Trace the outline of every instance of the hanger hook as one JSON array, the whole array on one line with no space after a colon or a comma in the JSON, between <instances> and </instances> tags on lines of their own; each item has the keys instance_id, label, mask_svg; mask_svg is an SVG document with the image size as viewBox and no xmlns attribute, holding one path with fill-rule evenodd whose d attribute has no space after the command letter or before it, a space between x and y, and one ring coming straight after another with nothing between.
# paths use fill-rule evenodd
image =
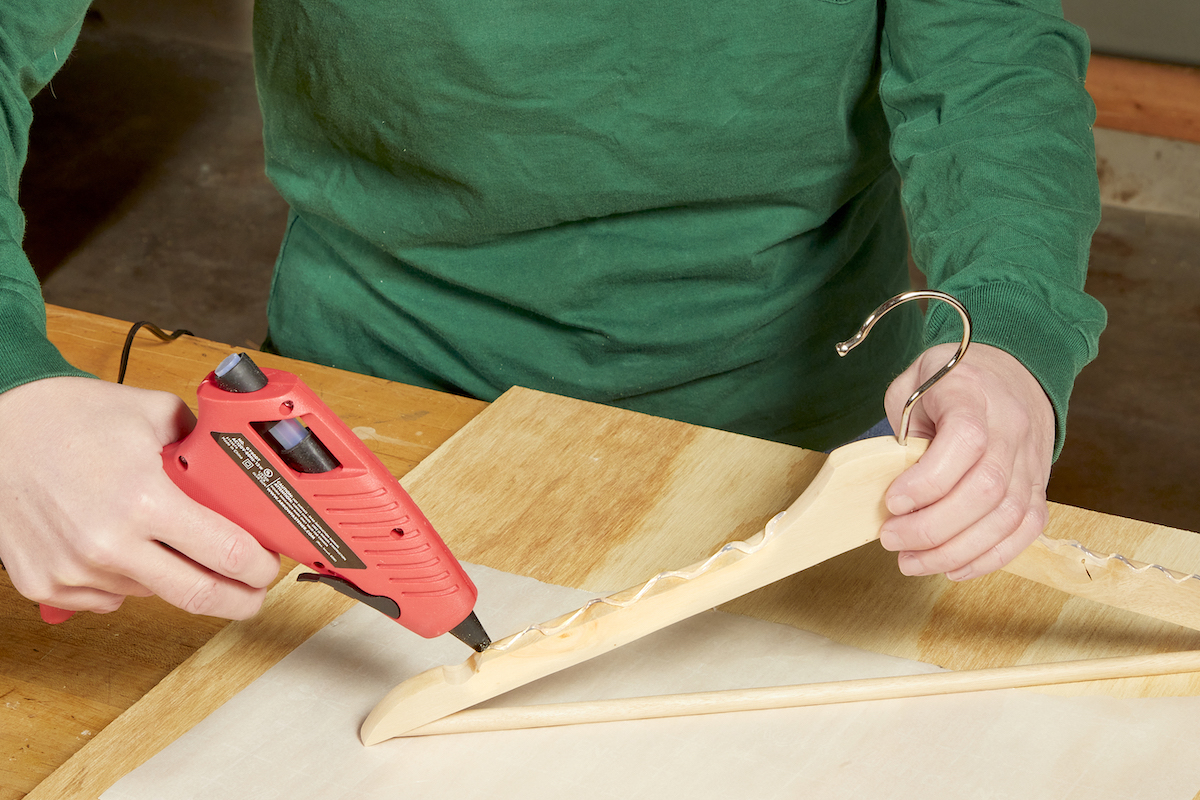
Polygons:
<instances>
[{"instance_id":1,"label":"hanger hook","mask_svg":"<svg viewBox=\"0 0 1200 800\"><path fill-rule=\"evenodd\" d=\"M932 290L915 290L900 294L885 302L872 312L853 337L836 345L838 356L844 356L864 341L876 322L890 310L909 301L920 299L940 300L953 306L960 316L963 324L963 334L960 346L951 360L916 390L908 400L903 409L897 440L902 447L906 444L910 421L910 415L916 403L932 386L949 372L962 358L966 352L970 343L972 326L970 316L966 308L954 297L943 292Z\"/></svg>"}]
</instances>

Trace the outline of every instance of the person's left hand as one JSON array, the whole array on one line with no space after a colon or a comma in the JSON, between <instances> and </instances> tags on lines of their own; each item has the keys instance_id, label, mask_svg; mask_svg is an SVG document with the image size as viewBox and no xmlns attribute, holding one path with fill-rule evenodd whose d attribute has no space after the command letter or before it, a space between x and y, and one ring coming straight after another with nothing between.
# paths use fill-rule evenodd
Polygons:
<instances>
[{"instance_id":1,"label":"person's left hand","mask_svg":"<svg viewBox=\"0 0 1200 800\"><path fill-rule=\"evenodd\" d=\"M1038 537L1049 519L1046 496L1055 436L1055 419L1052 407L1039 382L1011 355L995 347L973 343L960 363L919 400L911 415L909 436L932 439L922 460L897 477L886 493L886 506L894 516L882 526L881 544L898 555L899 570L911 576L945 573L950 580L963 580L987 574L1006 565ZM903 405L920 384L950 360L958 346L949 344L930 348L891 384L884 399L890 422L897 431Z\"/></svg>"}]
</instances>

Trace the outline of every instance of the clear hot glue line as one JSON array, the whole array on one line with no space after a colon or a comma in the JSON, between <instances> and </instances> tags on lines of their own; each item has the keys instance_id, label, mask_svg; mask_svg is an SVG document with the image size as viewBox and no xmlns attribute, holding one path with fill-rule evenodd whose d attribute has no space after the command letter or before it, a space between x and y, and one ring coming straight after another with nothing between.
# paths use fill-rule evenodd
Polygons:
<instances>
[{"instance_id":1,"label":"clear hot glue line","mask_svg":"<svg viewBox=\"0 0 1200 800\"><path fill-rule=\"evenodd\" d=\"M501 641L492 644L487 651L505 651L511 649L518 641L535 632L547 636L553 636L567 629L592 608L598 605L607 605L619 608L627 608L638 602L660 582L667 579L691 580L708 571L719 558L734 551L739 552L746 556L755 554L765 547L774 537L777 525L787 512L781 512L767 522L758 542L754 544L744 541L735 541L727 543L691 572L679 571L665 571L654 576L641 586L634 596L626 600L615 599L619 593L605 597L590 600L561 623L550 628L540 624L535 624Z\"/></svg>"},{"instance_id":2,"label":"clear hot glue line","mask_svg":"<svg viewBox=\"0 0 1200 800\"><path fill-rule=\"evenodd\" d=\"M1103 555L1091 550L1078 541L1070 540L1047 539L1047 541L1052 542L1055 549L1060 546L1074 547L1087 557L1092 559L1100 565L1114 560L1124 565L1131 571L1137 574L1141 574L1150 571L1158 571L1177 585L1181 585L1189 581L1195 580L1200 581L1200 575L1192 574L1176 576L1174 572L1163 566L1156 564L1144 564L1139 566L1121 554L1114 553L1107 555Z\"/></svg>"}]
</instances>

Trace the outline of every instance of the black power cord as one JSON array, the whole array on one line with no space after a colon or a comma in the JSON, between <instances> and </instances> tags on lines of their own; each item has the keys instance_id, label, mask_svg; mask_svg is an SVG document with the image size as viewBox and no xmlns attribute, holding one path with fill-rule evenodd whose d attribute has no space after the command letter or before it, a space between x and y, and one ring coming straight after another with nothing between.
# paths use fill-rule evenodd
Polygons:
<instances>
[{"instance_id":1,"label":"black power cord","mask_svg":"<svg viewBox=\"0 0 1200 800\"><path fill-rule=\"evenodd\" d=\"M123 384L128 364L131 348L137 331L144 327L164 342L172 341L183 335L195 336L192 332L184 329L178 329L170 333L165 332L157 326L147 321L138 321L133 324L126 337L121 356L117 384Z\"/></svg>"}]
</instances>

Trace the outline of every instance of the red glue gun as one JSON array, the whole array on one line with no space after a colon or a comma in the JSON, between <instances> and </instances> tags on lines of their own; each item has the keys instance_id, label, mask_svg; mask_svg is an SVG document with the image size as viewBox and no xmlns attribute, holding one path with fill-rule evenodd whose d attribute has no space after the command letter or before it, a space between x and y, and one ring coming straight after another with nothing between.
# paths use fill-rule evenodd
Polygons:
<instances>
[{"instance_id":1,"label":"red glue gun","mask_svg":"<svg viewBox=\"0 0 1200 800\"><path fill-rule=\"evenodd\" d=\"M449 632L479 652L491 643L473 610L477 595L475 586L415 503L379 460L337 416L296 376L282 371L258 368L244 353L230 355L198 386L198 425L187 437L165 448L162 455L165 472L189 496L249 531L265 547L315 569L298 579L323 583L376 609L423 637L431 638ZM50 622L56 610L43 606L43 618Z\"/></svg>"}]
</instances>

